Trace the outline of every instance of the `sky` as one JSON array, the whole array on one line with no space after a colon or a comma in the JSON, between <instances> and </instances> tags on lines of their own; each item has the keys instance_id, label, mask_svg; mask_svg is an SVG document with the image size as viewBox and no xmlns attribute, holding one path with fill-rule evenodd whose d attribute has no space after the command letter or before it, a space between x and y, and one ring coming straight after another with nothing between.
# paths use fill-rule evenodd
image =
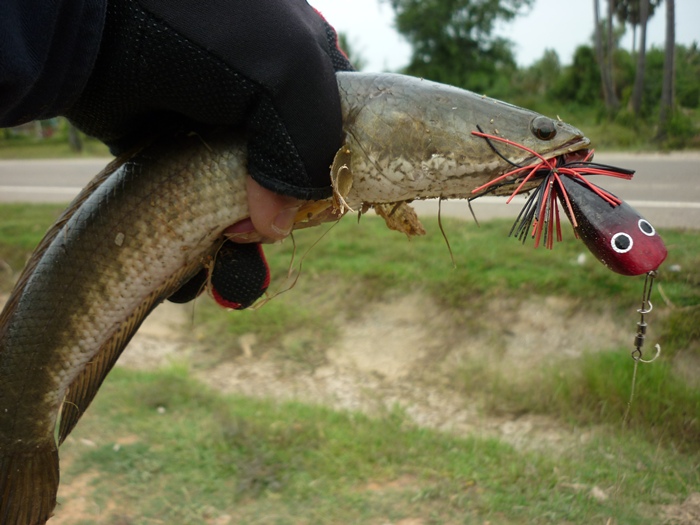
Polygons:
<instances>
[{"instance_id":1,"label":"sky","mask_svg":"<svg viewBox=\"0 0 700 525\"><path fill-rule=\"evenodd\" d=\"M570 64L576 47L583 44L589 44L593 29L593 3L589 0L535 0L533 7L515 20L498 28L497 34L513 40L516 60L520 66L528 66L543 56L545 49L556 49L562 64ZM406 65L410 56L410 47L393 28L393 11L387 3L382 3L378 0L308 0L310 4L320 11L337 30L346 33L353 48L368 61L366 71L396 70ZM694 41L700 43L700 0L676 0L676 42L689 46ZM647 45L663 47L665 31L665 4L662 4L648 24ZM631 49L632 33L630 28L620 44L625 48ZM602 12L606 9L606 0L600 2Z\"/></svg>"}]
</instances>

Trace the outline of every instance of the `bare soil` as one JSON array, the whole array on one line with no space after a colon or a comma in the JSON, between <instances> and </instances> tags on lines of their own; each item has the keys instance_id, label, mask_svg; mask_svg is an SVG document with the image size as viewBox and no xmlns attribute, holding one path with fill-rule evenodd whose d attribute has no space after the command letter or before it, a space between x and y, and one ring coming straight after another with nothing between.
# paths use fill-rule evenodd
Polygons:
<instances>
[{"instance_id":1,"label":"bare soil","mask_svg":"<svg viewBox=\"0 0 700 525\"><path fill-rule=\"evenodd\" d=\"M577 311L576 305L561 298L536 298L518 306L499 300L491 303L466 325L455 326L453 319L427 296L417 292L366 304L361 313L348 318L340 312L335 321L340 328L338 338L321 351L313 345L314 334L302 329L289 334L274 344L258 344L255 334L246 334L231 342L230 358L196 372L199 379L219 391L256 397L299 401L378 415L399 407L418 425L462 435L477 435L497 437L517 447L557 449L575 446L590 437L588 433L573 432L553 419L539 415L485 414L482 395L471 395L468 400L452 383L457 370L470 369L475 361L481 364L474 372L498 370L515 383L541 371L542 365L578 357L584 352L608 349L628 342L629 332L620 330L605 313L594 314ZM163 366L172 362L197 362L197 343L184 334L192 332L191 308L165 303L146 321L120 359L120 366L142 369Z\"/></svg>"}]
</instances>

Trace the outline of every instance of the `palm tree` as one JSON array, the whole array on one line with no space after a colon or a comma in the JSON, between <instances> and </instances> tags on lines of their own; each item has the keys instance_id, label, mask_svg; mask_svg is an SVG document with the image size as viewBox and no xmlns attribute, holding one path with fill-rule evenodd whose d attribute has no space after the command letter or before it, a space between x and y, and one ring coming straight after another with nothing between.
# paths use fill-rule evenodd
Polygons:
<instances>
[{"instance_id":1,"label":"palm tree","mask_svg":"<svg viewBox=\"0 0 700 525\"><path fill-rule=\"evenodd\" d=\"M598 0L594 0L595 41L596 55L600 70L605 105L608 110L612 112L618 109L619 103L614 89L613 76L613 54L614 46L612 30L612 15L614 11L614 0L608 0L607 41L605 48L603 46L602 25L600 21L600 13Z\"/></svg>"},{"instance_id":2,"label":"palm tree","mask_svg":"<svg viewBox=\"0 0 700 525\"><path fill-rule=\"evenodd\" d=\"M641 110L644 85L645 66L646 54L646 42L647 24L650 8L650 0L639 0L639 23L641 30L639 49L637 56L637 62L634 86L631 100L630 102L633 113L639 117Z\"/></svg>"},{"instance_id":3,"label":"palm tree","mask_svg":"<svg viewBox=\"0 0 700 525\"><path fill-rule=\"evenodd\" d=\"M663 140L667 134L667 127L673 111L674 93L674 82L675 70L674 63L675 41L675 0L666 0L666 27L665 50L664 65L659 124L659 131L656 138Z\"/></svg>"}]
</instances>

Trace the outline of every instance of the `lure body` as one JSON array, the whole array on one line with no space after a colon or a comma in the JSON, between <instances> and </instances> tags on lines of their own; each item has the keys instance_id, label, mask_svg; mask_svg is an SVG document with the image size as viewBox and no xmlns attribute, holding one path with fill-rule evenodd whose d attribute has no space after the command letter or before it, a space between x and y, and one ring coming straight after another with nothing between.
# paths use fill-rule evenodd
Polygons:
<instances>
[{"instance_id":1,"label":"lure body","mask_svg":"<svg viewBox=\"0 0 700 525\"><path fill-rule=\"evenodd\" d=\"M511 234L524 241L530 234L535 240L535 248L544 237L544 244L551 249L556 235L557 240L562 240L557 199L560 201L577 235L600 262L613 271L624 275L633 276L657 270L667 255L666 247L654 227L635 210L619 198L587 180L583 175L603 175L630 180L635 171L591 162L593 150L579 151L569 155L563 155L553 159L547 159L524 144L480 131L471 133L485 139L490 145L492 141L532 153L541 162L529 165L521 165L511 162L516 168L473 190L477 198L502 186L513 184L517 186L509 200L525 189L526 183L541 180L540 184L534 189L511 229ZM492 145L493 151L502 158L507 158Z\"/></svg>"},{"instance_id":2,"label":"lure body","mask_svg":"<svg viewBox=\"0 0 700 525\"><path fill-rule=\"evenodd\" d=\"M572 207L563 206L565 211L574 225L574 230L591 252L607 267L613 271L625 275L631 276L643 274L656 270L667 257L667 250L663 241L652 225L633 208L623 201L614 206L603 199L587 185L567 176L561 176L561 181ZM563 199L562 186L556 186L557 194Z\"/></svg>"}]
</instances>

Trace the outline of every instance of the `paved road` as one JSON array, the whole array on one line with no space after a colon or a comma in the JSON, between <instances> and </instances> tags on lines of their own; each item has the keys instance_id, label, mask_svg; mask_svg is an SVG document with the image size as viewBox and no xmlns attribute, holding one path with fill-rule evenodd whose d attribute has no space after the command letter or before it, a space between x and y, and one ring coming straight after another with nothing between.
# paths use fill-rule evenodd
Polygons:
<instances>
[{"instance_id":1,"label":"paved road","mask_svg":"<svg viewBox=\"0 0 700 525\"><path fill-rule=\"evenodd\" d=\"M591 179L627 201L658 227L677 227L700 228L700 152L665 154L596 154L596 161L638 170L633 180L629 181L598 177ZM109 159L87 159L63 160L0 160L0 202L68 202L107 163ZM506 206L504 198L486 197L473 202L473 208L480 221L494 217L515 217L520 209L517 200ZM472 218L465 201L447 201L442 204L442 215ZM420 214L437 213L437 203L433 201L413 203Z\"/></svg>"}]
</instances>

